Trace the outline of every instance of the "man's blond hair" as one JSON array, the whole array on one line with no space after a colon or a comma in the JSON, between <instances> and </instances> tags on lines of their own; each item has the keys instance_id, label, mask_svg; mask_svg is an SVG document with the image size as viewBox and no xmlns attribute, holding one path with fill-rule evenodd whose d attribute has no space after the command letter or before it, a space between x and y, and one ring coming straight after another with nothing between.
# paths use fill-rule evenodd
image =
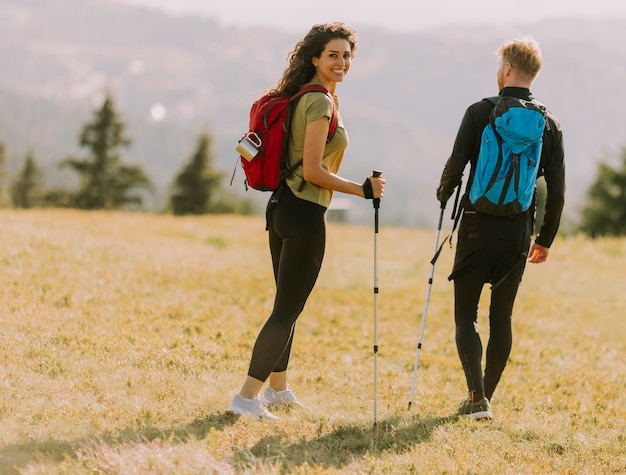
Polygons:
<instances>
[{"instance_id":1,"label":"man's blond hair","mask_svg":"<svg viewBox=\"0 0 626 475\"><path fill-rule=\"evenodd\" d=\"M529 37L524 37L502 44L496 52L504 61L509 63L523 75L528 79L533 80L536 76L541 68L543 63L542 53L538 43L533 39Z\"/></svg>"}]
</instances>

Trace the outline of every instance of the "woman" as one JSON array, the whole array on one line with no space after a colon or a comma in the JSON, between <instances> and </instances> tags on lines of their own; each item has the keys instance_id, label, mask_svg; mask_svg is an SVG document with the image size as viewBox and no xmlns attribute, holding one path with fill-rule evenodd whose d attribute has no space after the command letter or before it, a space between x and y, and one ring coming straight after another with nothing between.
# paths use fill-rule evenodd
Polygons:
<instances>
[{"instance_id":1,"label":"woman","mask_svg":"<svg viewBox=\"0 0 626 475\"><path fill-rule=\"evenodd\" d=\"M267 420L277 419L267 408L299 403L287 383L287 370L296 322L313 288L320 270L325 247L325 214L334 190L371 199L383 197L385 180L379 177L368 177L362 185L336 175L349 140L340 117L334 137L327 143L329 120L333 112L332 95L338 110L338 101L335 95L336 86L346 76L357 48L357 40L354 28L342 23L315 24L290 55L289 63L273 94L292 96L302 88L312 83L324 86L330 94L311 92L302 96L295 107L290 131L288 159L290 165L302 160L302 164L286 181L286 186L271 196L267 211L267 225L275 279L277 288L273 311L257 337L246 379L227 410L227 414L239 414ZM269 378L269 385L261 398L260 392L263 385Z\"/></svg>"}]
</instances>

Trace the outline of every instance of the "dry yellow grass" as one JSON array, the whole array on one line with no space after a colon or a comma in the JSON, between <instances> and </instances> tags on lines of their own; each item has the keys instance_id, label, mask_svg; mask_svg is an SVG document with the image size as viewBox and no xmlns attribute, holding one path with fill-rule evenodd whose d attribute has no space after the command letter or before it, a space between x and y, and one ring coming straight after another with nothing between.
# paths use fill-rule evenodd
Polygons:
<instances>
[{"instance_id":1,"label":"dry yellow grass","mask_svg":"<svg viewBox=\"0 0 626 475\"><path fill-rule=\"evenodd\" d=\"M493 400L494 420L486 423L460 420L451 414L463 394L463 378L454 345L451 284L446 280L454 251L445 247L436 269L413 407L406 410L435 232L382 226L379 235L379 326L378 427L373 431L373 228L330 224L325 262L318 284L298 324L290 381L306 408L278 413L280 420L272 424L227 417L222 413L243 380L254 340L271 307L274 289L263 221L259 218L219 216L177 218L142 214L65 211L4 211L0 212L0 474L66 474L397 473L446 473L531 474L626 473L626 322L624 318L626 242L616 239L590 241L580 238L558 239L546 264L528 267L514 313L514 346L510 363ZM486 331L485 305L478 324Z\"/></svg>"}]
</instances>

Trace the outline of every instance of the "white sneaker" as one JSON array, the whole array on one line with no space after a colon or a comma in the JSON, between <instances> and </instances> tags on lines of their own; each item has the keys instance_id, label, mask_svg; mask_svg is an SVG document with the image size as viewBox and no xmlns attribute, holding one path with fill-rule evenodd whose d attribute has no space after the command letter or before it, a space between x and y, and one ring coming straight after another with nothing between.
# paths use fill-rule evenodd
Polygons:
<instances>
[{"instance_id":1,"label":"white sneaker","mask_svg":"<svg viewBox=\"0 0 626 475\"><path fill-rule=\"evenodd\" d=\"M252 399L247 399L238 394L237 393L234 397L232 402L226 411L226 414L234 415L234 414L247 416L258 420L273 421L279 419L269 412L259 397Z\"/></svg>"},{"instance_id":2,"label":"white sneaker","mask_svg":"<svg viewBox=\"0 0 626 475\"><path fill-rule=\"evenodd\" d=\"M273 407L277 408L291 405L302 406L302 405L298 400L295 395L291 390L289 386L287 386L287 389L282 391L276 391L269 385L264 392L263 397L263 401L267 407Z\"/></svg>"}]
</instances>

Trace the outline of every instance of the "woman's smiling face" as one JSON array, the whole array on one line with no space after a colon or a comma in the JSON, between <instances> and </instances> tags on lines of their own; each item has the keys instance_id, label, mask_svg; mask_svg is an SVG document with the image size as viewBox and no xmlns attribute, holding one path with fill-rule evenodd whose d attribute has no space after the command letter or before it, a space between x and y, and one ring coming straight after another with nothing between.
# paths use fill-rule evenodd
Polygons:
<instances>
[{"instance_id":1,"label":"woman's smiling face","mask_svg":"<svg viewBox=\"0 0 626 475\"><path fill-rule=\"evenodd\" d=\"M351 65L352 57L352 53L350 45L346 39L336 38L329 41L326 45L324 50L319 57L314 57L312 60L315 67L318 79L324 84L341 82L349 70Z\"/></svg>"}]
</instances>

